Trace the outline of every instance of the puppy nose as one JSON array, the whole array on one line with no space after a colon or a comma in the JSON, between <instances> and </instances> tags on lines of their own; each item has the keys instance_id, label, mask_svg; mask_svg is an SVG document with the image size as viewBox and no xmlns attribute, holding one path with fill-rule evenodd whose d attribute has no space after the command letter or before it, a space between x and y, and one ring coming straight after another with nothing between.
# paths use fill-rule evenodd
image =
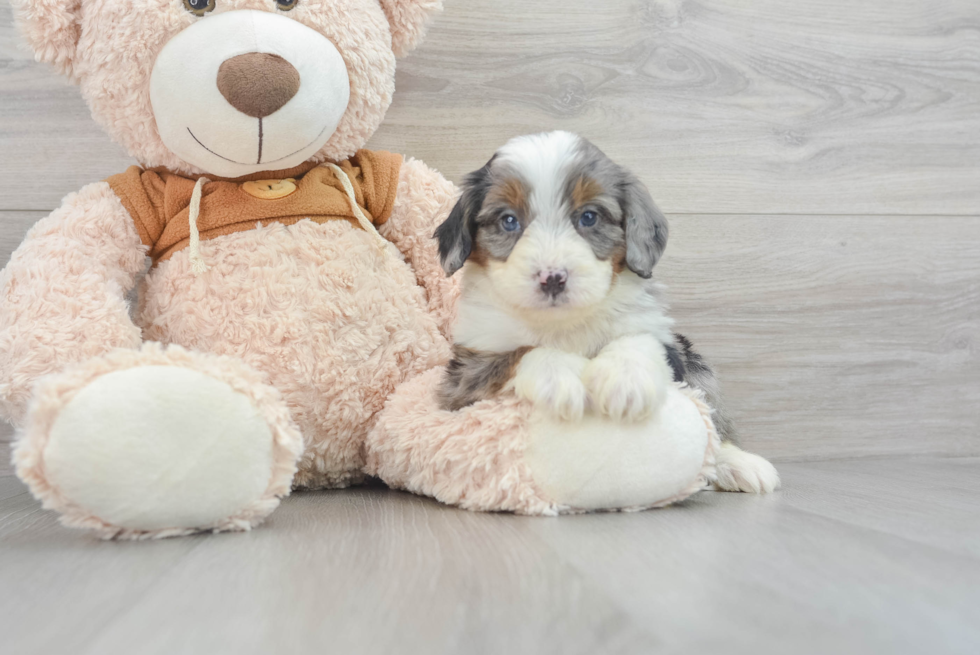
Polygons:
<instances>
[{"instance_id":1,"label":"puppy nose","mask_svg":"<svg viewBox=\"0 0 980 655\"><path fill-rule=\"evenodd\" d=\"M217 79L217 86L220 92L231 105L246 115L256 118L263 118L276 112L295 96L300 86L300 76L295 67L279 55L253 52L235 56L223 62L219 68Z\"/></svg>"},{"instance_id":2,"label":"puppy nose","mask_svg":"<svg viewBox=\"0 0 980 655\"><path fill-rule=\"evenodd\" d=\"M568 277L567 270L563 269L558 270L552 269L538 272L538 279L544 293L554 298L564 291Z\"/></svg>"}]
</instances>

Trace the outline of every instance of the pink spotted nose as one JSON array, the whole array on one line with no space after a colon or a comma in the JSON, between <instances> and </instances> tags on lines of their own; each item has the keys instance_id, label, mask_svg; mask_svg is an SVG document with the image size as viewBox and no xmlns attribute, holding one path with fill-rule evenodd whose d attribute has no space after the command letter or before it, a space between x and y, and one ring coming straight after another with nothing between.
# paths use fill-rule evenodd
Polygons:
<instances>
[{"instance_id":1,"label":"pink spotted nose","mask_svg":"<svg viewBox=\"0 0 980 655\"><path fill-rule=\"evenodd\" d=\"M548 297L555 298L564 292L568 277L567 269L545 269L538 272L538 280L542 290Z\"/></svg>"}]
</instances>

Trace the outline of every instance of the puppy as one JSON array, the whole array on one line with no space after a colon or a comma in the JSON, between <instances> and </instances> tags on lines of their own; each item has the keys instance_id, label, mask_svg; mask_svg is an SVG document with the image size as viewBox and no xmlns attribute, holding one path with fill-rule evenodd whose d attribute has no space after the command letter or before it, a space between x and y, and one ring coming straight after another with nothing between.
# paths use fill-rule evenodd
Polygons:
<instances>
[{"instance_id":1,"label":"puppy","mask_svg":"<svg viewBox=\"0 0 980 655\"><path fill-rule=\"evenodd\" d=\"M669 224L639 180L610 160L589 141L565 131L514 138L500 149L486 165L466 178L460 198L447 220L435 232L442 264L448 276L463 268L463 288L455 334L454 356L440 390L441 405L454 411L507 389L566 420L580 419L585 411L594 411L620 421L639 421L659 410L672 379L701 389L716 412L713 419L724 442L718 458L717 486L726 490L765 493L778 487L779 477L769 461L738 449L732 424L724 412L714 373L686 338L672 331L673 321L666 315L661 286L652 280L652 271L665 250Z\"/></svg>"}]
</instances>

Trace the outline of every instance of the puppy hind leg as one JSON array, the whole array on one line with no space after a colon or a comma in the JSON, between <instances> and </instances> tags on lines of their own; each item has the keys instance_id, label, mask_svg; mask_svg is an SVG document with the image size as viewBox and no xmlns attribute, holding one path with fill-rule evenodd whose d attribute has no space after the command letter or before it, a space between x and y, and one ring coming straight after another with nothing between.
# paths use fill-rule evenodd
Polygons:
<instances>
[{"instance_id":1,"label":"puppy hind leg","mask_svg":"<svg viewBox=\"0 0 980 655\"><path fill-rule=\"evenodd\" d=\"M737 444L737 435L734 424L725 409L718 380L710 366L693 348L693 344L683 335L675 334L675 342L667 347L668 359L676 378L680 378L689 385L702 391L708 404L715 410L712 417L717 431L723 442L716 459L716 475L713 483L716 488L725 491L763 494L772 492L780 486L779 476L774 466L762 457L742 450Z\"/></svg>"},{"instance_id":2,"label":"puppy hind leg","mask_svg":"<svg viewBox=\"0 0 980 655\"><path fill-rule=\"evenodd\" d=\"M777 470L769 461L758 455L744 451L731 442L723 442L716 457L716 474L712 481L717 489L725 491L764 494L770 493L779 487L781 483Z\"/></svg>"}]
</instances>

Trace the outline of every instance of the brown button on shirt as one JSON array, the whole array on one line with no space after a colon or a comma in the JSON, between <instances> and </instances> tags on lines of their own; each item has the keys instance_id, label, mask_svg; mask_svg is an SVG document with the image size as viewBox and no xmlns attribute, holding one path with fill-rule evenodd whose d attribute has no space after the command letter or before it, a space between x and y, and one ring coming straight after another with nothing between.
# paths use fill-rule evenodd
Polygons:
<instances>
[{"instance_id":1,"label":"brown button on shirt","mask_svg":"<svg viewBox=\"0 0 980 655\"><path fill-rule=\"evenodd\" d=\"M330 168L308 162L293 169L264 172L233 179L215 178L203 185L198 223L201 241L275 222L290 225L306 218L319 223L340 219L358 225L342 183ZM166 259L189 244L189 206L196 179L160 168L142 169L133 165L124 173L110 177L107 181L131 216L143 243L149 247L149 254L155 263ZM388 152L361 150L351 159L338 164L352 183L358 205L374 225L384 224L391 214L396 196L402 157ZM243 188L244 183L262 180L276 181L291 179L297 188L286 195L271 193L265 199L252 188Z\"/></svg>"}]
</instances>

